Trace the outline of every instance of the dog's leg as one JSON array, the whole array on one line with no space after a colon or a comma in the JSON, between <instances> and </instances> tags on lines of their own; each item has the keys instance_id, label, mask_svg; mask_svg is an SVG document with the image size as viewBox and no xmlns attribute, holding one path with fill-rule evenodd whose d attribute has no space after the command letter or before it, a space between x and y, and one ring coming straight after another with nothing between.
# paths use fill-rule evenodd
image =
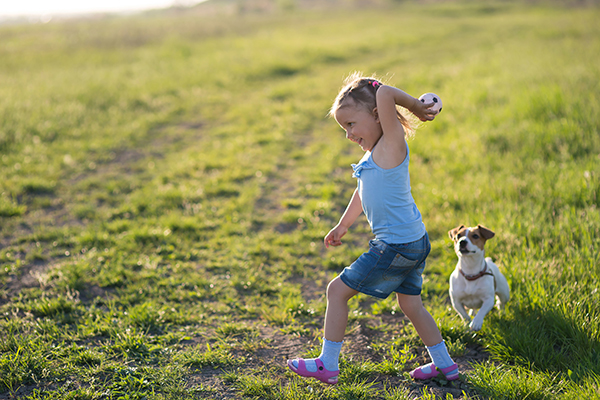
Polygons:
<instances>
[{"instance_id":1,"label":"dog's leg","mask_svg":"<svg viewBox=\"0 0 600 400\"><path fill-rule=\"evenodd\" d=\"M471 321L471 317L468 314L463 304L458 299L453 296L450 296L451 300L451 303L453 307L465 322L468 323Z\"/></svg>"},{"instance_id":2,"label":"dog's leg","mask_svg":"<svg viewBox=\"0 0 600 400\"><path fill-rule=\"evenodd\" d=\"M483 324L483 320L486 315L491 311L494 306L495 300L495 296L491 296L485 300L482 306L479 310L477 314L474 318L469 325L471 329L475 331L479 331Z\"/></svg>"}]
</instances>

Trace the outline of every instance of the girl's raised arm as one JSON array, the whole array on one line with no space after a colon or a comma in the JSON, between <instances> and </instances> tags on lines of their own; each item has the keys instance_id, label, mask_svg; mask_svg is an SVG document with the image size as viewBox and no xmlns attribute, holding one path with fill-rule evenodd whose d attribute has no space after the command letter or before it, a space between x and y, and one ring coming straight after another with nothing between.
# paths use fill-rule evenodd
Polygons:
<instances>
[{"instance_id":1,"label":"girl's raised arm","mask_svg":"<svg viewBox=\"0 0 600 400\"><path fill-rule=\"evenodd\" d=\"M397 115L396 105L399 105L409 110L422 121L433 120L436 112L427 109L435 103L429 103L425 104L401 90L391 86L383 85L378 88L376 95L377 114L383 133L382 141L386 144L376 151L376 162L384 168L391 168L400 164L404 159L406 155L406 146L405 131Z\"/></svg>"},{"instance_id":2,"label":"girl's raised arm","mask_svg":"<svg viewBox=\"0 0 600 400\"><path fill-rule=\"evenodd\" d=\"M433 120L437 112L430 109L435 103L424 103L401 90L392 86L382 85L378 90L376 95L378 111L381 113L381 108L382 106L394 116L396 115L395 106L387 106L391 101L395 105L399 105L407 109L422 121L426 121Z\"/></svg>"}]
</instances>

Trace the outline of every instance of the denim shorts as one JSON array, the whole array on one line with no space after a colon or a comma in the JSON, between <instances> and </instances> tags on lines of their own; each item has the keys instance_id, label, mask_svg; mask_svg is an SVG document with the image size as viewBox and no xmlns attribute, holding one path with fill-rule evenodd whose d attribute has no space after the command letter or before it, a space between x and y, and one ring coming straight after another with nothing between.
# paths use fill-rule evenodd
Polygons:
<instances>
[{"instance_id":1,"label":"denim shorts","mask_svg":"<svg viewBox=\"0 0 600 400\"><path fill-rule=\"evenodd\" d=\"M411 243L401 244L389 244L381 240L370 240L370 250L363 254L353 263L342 271L340 278L347 286L362 293L379 298L385 299L393 292L409 295L420 295L422 286L422 273L426 265L425 261L431 249L427 233L420 239Z\"/></svg>"}]
</instances>

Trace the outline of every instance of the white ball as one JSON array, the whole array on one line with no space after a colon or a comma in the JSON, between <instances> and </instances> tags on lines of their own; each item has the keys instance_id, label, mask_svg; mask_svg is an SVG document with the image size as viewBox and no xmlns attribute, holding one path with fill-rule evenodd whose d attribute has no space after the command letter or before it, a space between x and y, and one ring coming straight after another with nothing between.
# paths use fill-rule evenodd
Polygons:
<instances>
[{"instance_id":1,"label":"white ball","mask_svg":"<svg viewBox=\"0 0 600 400\"><path fill-rule=\"evenodd\" d=\"M425 93L419 97L419 100L424 103L435 103L433 106L428 109L430 109L438 112L438 113L442 111L442 103L441 98L437 95L433 93Z\"/></svg>"}]
</instances>

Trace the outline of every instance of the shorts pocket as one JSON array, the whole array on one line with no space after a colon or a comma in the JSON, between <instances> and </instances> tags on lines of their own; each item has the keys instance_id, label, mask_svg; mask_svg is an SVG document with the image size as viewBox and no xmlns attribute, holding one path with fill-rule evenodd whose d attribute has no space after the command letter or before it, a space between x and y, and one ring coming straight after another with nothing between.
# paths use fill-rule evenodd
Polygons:
<instances>
[{"instance_id":1,"label":"shorts pocket","mask_svg":"<svg viewBox=\"0 0 600 400\"><path fill-rule=\"evenodd\" d=\"M400 254L396 254L389 266L384 273L383 276L385 280L402 280L408 273L414 269L414 267L422 260L411 260L405 257Z\"/></svg>"}]
</instances>

